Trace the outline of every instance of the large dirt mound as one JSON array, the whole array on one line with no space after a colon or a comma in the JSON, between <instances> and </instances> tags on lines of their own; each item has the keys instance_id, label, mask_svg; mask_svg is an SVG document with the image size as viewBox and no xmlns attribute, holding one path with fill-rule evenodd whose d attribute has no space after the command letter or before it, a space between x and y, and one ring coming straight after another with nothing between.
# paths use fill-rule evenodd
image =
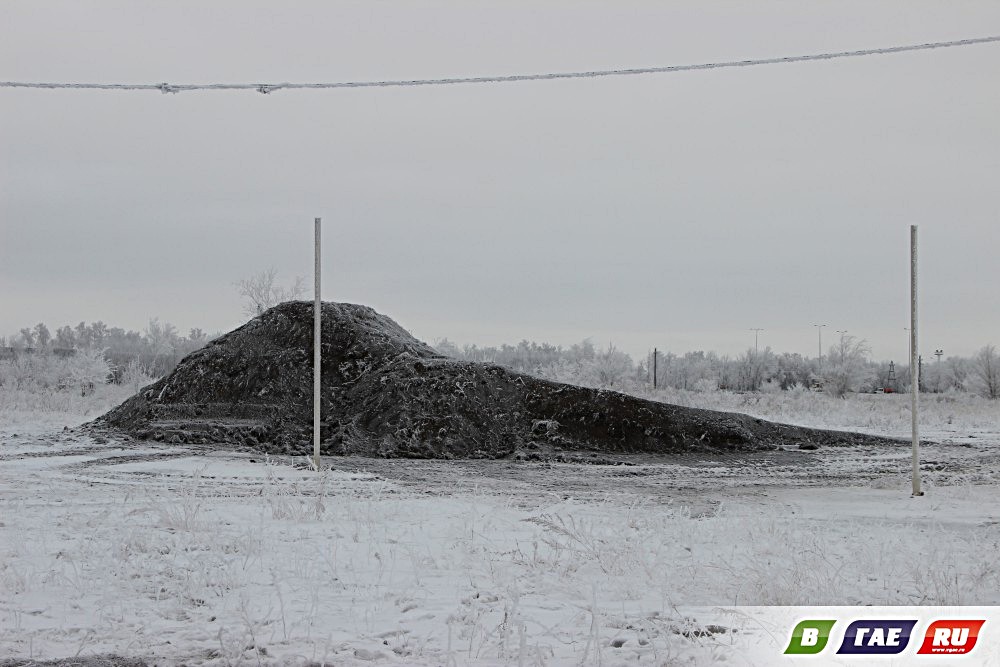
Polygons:
<instances>
[{"instance_id":1,"label":"large dirt mound","mask_svg":"<svg viewBox=\"0 0 1000 667\"><path fill-rule=\"evenodd\" d=\"M363 305L323 303L322 453L412 457L549 457L562 452L617 453L660 453L746 451L807 444L840 444L873 440L865 436L780 425L743 415L695 409L649 401L617 393L545 381L491 364L464 362L444 357L412 336L391 319ZM139 438L188 443L230 443L275 453L301 454L312 451L312 303L288 302L273 308L183 359L175 370L94 422L94 426L119 428Z\"/></svg>"}]
</instances>

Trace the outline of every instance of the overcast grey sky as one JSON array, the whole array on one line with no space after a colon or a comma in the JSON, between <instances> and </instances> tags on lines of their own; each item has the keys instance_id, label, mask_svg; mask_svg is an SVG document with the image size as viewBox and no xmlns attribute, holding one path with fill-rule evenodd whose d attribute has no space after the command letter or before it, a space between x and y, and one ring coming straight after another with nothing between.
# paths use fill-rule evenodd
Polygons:
<instances>
[{"instance_id":1,"label":"overcast grey sky","mask_svg":"<svg viewBox=\"0 0 1000 667\"><path fill-rule=\"evenodd\" d=\"M51 326L88 320L141 329L154 315L180 326L225 332L244 321L233 282L272 265L284 280L311 275L312 218L325 219L324 298L370 304L422 338L491 344L524 338L568 344L589 336L641 356L649 347L738 353L754 343L750 327L762 327L761 345L815 356L817 323L826 323L825 344L839 328L869 340L878 359L905 358L908 320L908 224L921 225L922 353L967 354L1000 340L1000 43L962 48L789 65L601 79L417 88L255 92L0 91L0 335L43 320ZM868 48L1000 34L998 2L424 2L45 2L8 0L0 4L0 80L129 83L295 82L417 78L669 65Z\"/></svg>"}]
</instances>

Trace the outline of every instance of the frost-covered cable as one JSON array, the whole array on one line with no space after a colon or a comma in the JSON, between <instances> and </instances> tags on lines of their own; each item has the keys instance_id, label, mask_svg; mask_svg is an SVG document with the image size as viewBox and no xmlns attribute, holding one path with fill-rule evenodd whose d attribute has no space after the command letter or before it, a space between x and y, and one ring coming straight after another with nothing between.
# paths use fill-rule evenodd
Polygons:
<instances>
[{"instance_id":1,"label":"frost-covered cable","mask_svg":"<svg viewBox=\"0 0 1000 667\"><path fill-rule=\"evenodd\" d=\"M62 89L119 90L157 90L163 93L174 93L198 90L253 90L265 94L284 89L321 89L428 86L465 84L504 83L607 77L744 67L889 54L1000 42L999 35L948 41L848 51L696 64L605 70L445 78L368 81L352 81L321 83L245 83L177 84L164 83L148 84L93 83L15 82L0 82L0 88Z\"/></svg>"}]
</instances>

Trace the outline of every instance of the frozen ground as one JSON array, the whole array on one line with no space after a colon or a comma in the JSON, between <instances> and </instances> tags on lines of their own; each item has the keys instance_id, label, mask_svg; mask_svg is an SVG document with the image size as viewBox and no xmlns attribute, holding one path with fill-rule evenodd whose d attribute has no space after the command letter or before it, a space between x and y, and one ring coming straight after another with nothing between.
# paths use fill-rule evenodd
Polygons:
<instances>
[{"instance_id":1,"label":"frozen ground","mask_svg":"<svg viewBox=\"0 0 1000 667\"><path fill-rule=\"evenodd\" d=\"M332 468L318 475L298 460L215 451L209 446L127 445L61 431L84 420L82 413L6 410L0 412L0 655L15 662L115 655L141 658L152 664L513 665L616 664L773 664L773 635L782 643L790 628L751 621L743 605L1000 605L1000 414L956 425L936 423L923 450L924 498L909 497L909 445L882 450L836 448L669 462L633 458L621 466L465 461L327 459Z\"/></svg>"}]
</instances>

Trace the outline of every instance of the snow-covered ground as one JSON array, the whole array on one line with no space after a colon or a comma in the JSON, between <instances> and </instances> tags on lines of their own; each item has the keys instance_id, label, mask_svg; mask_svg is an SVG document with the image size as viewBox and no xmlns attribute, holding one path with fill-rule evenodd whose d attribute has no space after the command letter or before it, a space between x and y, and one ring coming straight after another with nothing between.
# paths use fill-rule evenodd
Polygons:
<instances>
[{"instance_id":1,"label":"snow-covered ground","mask_svg":"<svg viewBox=\"0 0 1000 667\"><path fill-rule=\"evenodd\" d=\"M910 497L908 444L886 449L834 448L664 462L637 458L628 466L466 461L327 459L330 469L316 474L301 460L151 443L129 444L61 430L95 415L7 408L0 417L0 657L24 661L120 654L163 664L493 665L772 664L791 626L763 627L745 605L1000 605L1000 409L964 423L935 423L923 448L924 498Z\"/></svg>"}]
</instances>

